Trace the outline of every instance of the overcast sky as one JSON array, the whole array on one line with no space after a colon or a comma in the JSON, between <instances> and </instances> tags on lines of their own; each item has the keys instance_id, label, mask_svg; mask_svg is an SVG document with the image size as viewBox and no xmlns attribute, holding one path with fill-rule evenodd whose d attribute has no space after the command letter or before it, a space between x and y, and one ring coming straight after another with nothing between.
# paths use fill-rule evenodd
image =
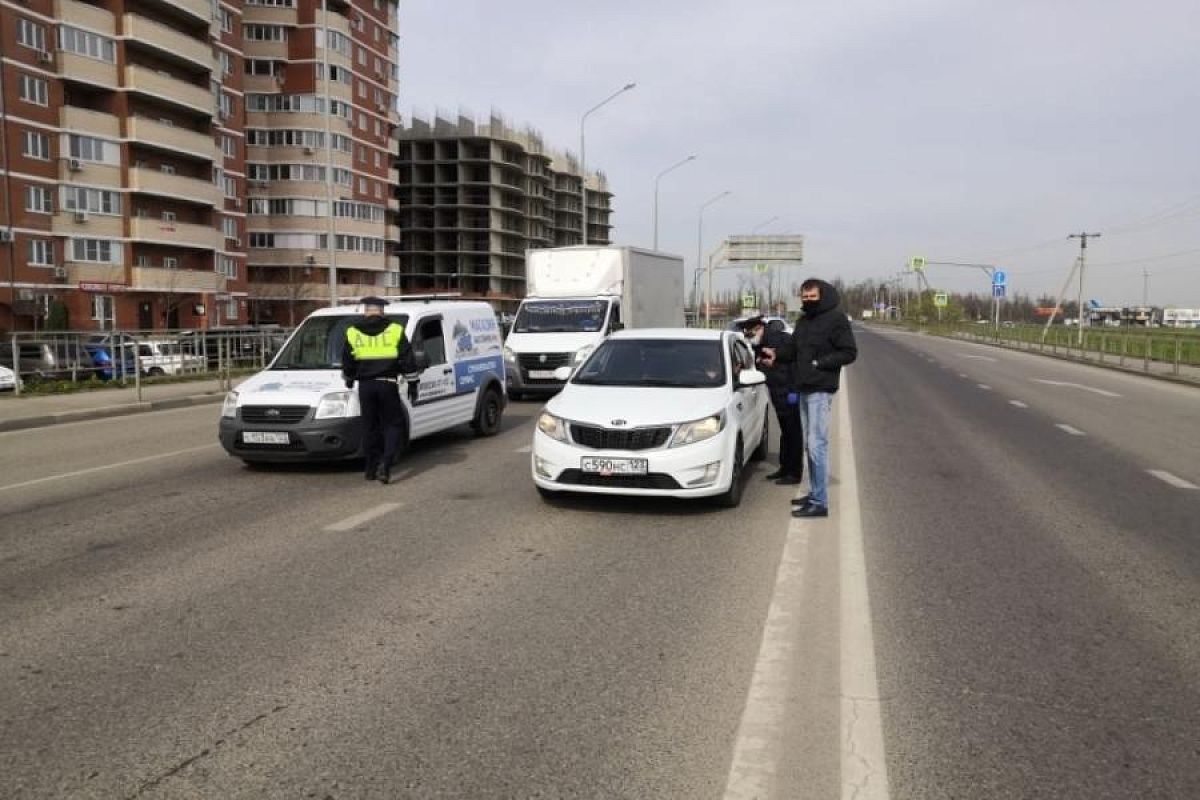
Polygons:
<instances>
[{"instance_id":1,"label":"overcast sky","mask_svg":"<svg viewBox=\"0 0 1200 800\"><path fill-rule=\"evenodd\" d=\"M646 246L652 243L654 176L692 153L697 159L660 180L659 246L696 262L700 204L725 190L732 191L703 214L704 250L779 216L759 232L806 235L806 274L852 281L893 276L913 254L935 261L992 262L1007 270L1013 291L1053 294L1079 251L1069 232L1100 231L1088 248L1087 296L1108 304L1140 304L1147 270L1151 303L1200 307L1200 37L1195 0L990 1L804 0L406 0L401 5L401 108L404 114L467 110L482 119L494 108L514 125L538 128L551 147L578 152L581 114L630 81L638 85L587 118L587 164L607 173L614 196L614 242ZM933 266L928 275L937 288L987 290L980 271Z\"/></svg>"}]
</instances>

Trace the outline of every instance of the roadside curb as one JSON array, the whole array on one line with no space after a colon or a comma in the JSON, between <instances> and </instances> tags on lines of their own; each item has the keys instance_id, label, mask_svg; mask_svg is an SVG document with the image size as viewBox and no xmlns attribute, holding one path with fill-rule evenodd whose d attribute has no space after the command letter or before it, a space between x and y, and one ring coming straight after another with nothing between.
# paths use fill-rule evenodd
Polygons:
<instances>
[{"instance_id":1,"label":"roadside curb","mask_svg":"<svg viewBox=\"0 0 1200 800\"><path fill-rule=\"evenodd\" d=\"M74 422L116 417L148 412L219 403L225 398L225 392L211 392L203 394L178 397L152 401L146 401L28 416L5 420L0 420L0 432L24 430Z\"/></svg>"}]
</instances>

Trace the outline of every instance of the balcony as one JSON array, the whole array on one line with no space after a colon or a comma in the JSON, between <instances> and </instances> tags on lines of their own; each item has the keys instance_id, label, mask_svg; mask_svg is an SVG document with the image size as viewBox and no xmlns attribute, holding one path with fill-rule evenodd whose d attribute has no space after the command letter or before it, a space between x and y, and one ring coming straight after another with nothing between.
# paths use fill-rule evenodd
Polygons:
<instances>
[{"instance_id":1,"label":"balcony","mask_svg":"<svg viewBox=\"0 0 1200 800\"><path fill-rule=\"evenodd\" d=\"M223 205L223 194L220 188L208 181L166 173L156 170L141 168L130 168L129 173L129 188L138 192L165 196L183 200L196 202L210 206Z\"/></svg>"},{"instance_id":2,"label":"balcony","mask_svg":"<svg viewBox=\"0 0 1200 800\"><path fill-rule=\"evenodd\" d=\"M121 135L118 116L72 106L64 106L60 109L59 120L60 127L69 131L91 135L119 139Z\"/></svg>"},{"instance_id":3,"label":"balcony","mask_svg":"<svg viewBox=\"0 0 1200 800\"><path fill-rule=\"evenodd\" d=\"M132 272L131 288L136 291L191 292L217 292L225 290L227 278L214 272L185 269L170 269L143 267L133 267Z\"/></svg>"},{"instance_id":4,"label":"balcony","mask_svg":"<svg viewBox=\"0 0 1200 800\"><path fill-rule=\"evenodd\" d=\"M213 5L205 0L162 0L165 4L182 11L199 21L207 23L212 22L213 12Z\"/></svg>"},{"instance_id":5,"label":"balcony","mask_svg":"<svg viewBox=\"0 0 1200 800\"><path fill-rule=\"evenodd\" d=\"M77 284L82 282L112 284L124 284L126 280L125 267L120 264L102 264L87 262L71 262L68 258L68 283Z\"/></svg>"},{"instance_id":6,"label":"balcony","mask_svg":"<svg viewBox=\"0 0 1200 800\"><path fill-rule=\"evenodd\" d=\"M70 80L112 90L118 88L118 73L116 65L108 62L95 59L66 51L58 51L57 56L59 73L64 80Z\"/></svg>"},{"instance_id":7,"label":"balcony","mask_svg":"<svg viewBox=\"0 0 1200 800\"><path fill-rule=\"evenodd\" d=\"M216 250L223 247L224 237L220 231L211 226L177 222L170 222L159 219L134 217L131 221L131 237L136 240L206 250Z\"/></svg>"},{"instance_id":8,"label":"balcony","mask_svg":"<svg viewBox=\"0 0 1200 800\"><path fill-rule=\"evenodd\" d=\"M194 156L211 161L214 157L214 141L211 135L167 124L145 117L130 117L128 121L129 137L139 143Z\"/></svg>"},{"instance_id":9,"label":"balcony","mask_svg":"<svg viewBox=\"0 0 1200 800\"><path fill-rule=\"evenodd\" d=\"M195 38L168 26L153 21L134 13L126 13L123 18L124 38L155 49L160 54L172 59L182 60L211 72L214 67L214 59L211 45L208 41Z\"/></svg>"},{"instance_id":10,"label":"balcony","mask_svg":"<svg viewBox=\"0 0 1200 800\"><path fill-rule=\"evenodd\" d=\"M213 115L215 102L209 88L200 87L177 78L140 65L130 65L125 68L125 89L152 96L160 100L171 102L208 115Z\"/></svg>"},{"instance_id":11,"label":"balcony","mask_svg":"<svg viewBox=\"0 0 1200 800\"><path fill-rule=\"evenodd\" d=\"M115 18L113 14L97 6L75 0L55 0L55 16L63 23L85 29L111 37L115 36Z\"/></svg>"},{"instance_id":12,"label":"balcony","mask_svg":"<svg viewBox=\"0 0 1200 800\"><path fill-rule=\"evenodd\" d=\"M78 215L73 211L65 211L52 217L51 229L53 234L58 235L85 236L95 236L111 238L119 238L124 236L123 216L117 215L108 215L89 213Z\"/></svg>"}]
</instances>

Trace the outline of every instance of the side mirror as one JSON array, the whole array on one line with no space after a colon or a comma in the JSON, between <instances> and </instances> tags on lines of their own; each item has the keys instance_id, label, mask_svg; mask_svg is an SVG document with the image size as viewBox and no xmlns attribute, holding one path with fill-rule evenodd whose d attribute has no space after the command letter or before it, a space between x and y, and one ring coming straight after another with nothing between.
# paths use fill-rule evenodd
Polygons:
<instances>
[{"instance_id":1,"label":"side mirror","mask_svg":"<svg viewBox=\"0 0 1200 800\"><path fill-rule=\"evenodd\" d=\"M568 380L573 373L573 368L569 366L560 366L554 370L553 375L555 380L564 382Z\"/></svg>"},{"instance_id":2,"label":"side mirror","mask_svg":"<svg viewBox=\"0 0 1200 800\"><path fill-rule=\"evenodd\" d=\"M736 382L739 387L746 387L764 384L766 381L766 377L764 373L755 369L743 369L738 377Z\"/></svg>"}]
</instances>

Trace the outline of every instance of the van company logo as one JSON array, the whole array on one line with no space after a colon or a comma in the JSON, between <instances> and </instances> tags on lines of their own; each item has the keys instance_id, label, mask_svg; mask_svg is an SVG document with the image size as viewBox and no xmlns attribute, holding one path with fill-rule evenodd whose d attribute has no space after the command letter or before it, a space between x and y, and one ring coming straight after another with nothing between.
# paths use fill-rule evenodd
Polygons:
<instances>
[{"instance_id":1,"label":"van company logo","mask_svg":"<svg viewBox=\"0 0 1200 800\"><path fill-rule=\"evenodd\" d=\"M281 416L281 411L277 408L271 408L266 409L265 413L267 417L277 418Z\"/></svg>"},{"instance_id":2,"label":"van company logo","mask_svg":"<svg viewBox=\"0 0 1200 800\"><path fill-rule=\"evenodd\" d=\"M548 358L547 354L544 353L539 355L539 363L544 364L547 362Z\"/></svg>"},{"instance_id":3,"label":"van company logo","mask_svg":"<svg viewBox=\"0 0 1200 800\"><path fill-rule=\"evenodd\" d=\"M622 427L628 424L626 419L613 419L610 424L615 427Z\"/></svg>"}]
</instances>

